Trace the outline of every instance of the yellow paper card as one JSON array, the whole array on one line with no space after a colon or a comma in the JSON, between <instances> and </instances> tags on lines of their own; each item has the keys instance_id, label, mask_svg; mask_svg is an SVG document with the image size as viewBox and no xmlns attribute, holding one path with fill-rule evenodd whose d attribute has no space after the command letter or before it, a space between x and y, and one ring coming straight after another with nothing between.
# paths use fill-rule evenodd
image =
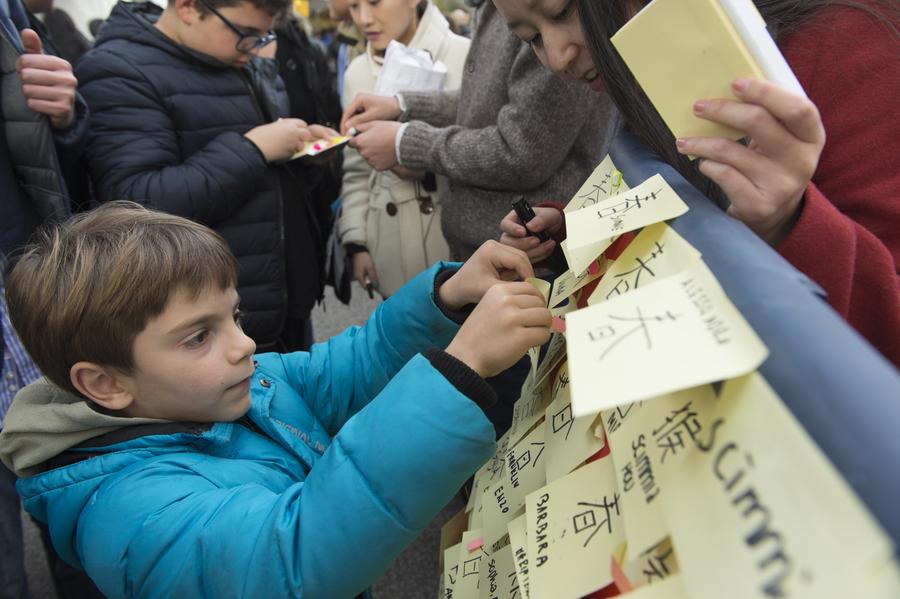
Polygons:
<instances>
[{"instance_id":1,"label":"yellow paper card","mask_svg":"<svg viewBox=\"0 0 900 599\"><path fill-rule=\"evenodd\" d=\"M522 515L508 523L508 530L511 548L515 565L516 577L518 588L522 595L525 599L529 599L529 568L526 527L526 516Z\"/></svg>"},{"instance_id":2,"label":"yellow paper card","mask_svg":"<svg viewBox=\"0 0 900 599\"><path fill-rule=\"evenodd\" d=\"M565 212L571 212L597 203L611 196L629 190L628 186L624 181L621 173L617 168L608 154L584 182L565 208Z\"/></svg>"},{"instance_id":3,"label":"yellow paper card","mask_svg":"<svg viewBox=\"0 0 900 599\"><path fill-rule=\"evenodd\" d=\"M634 558L626 561L621 567L623 572L630 583L635 587L652 584L679 573L679 565L672 545L671 538L667 537L661 541Z\"/></svg>"},{"instance_id":4,"label":"yellow paper card","mask_svg":"<svg viewBox=\"0 0 900 599\"><path fill-rule=\"evenodd\" d=\"M681 575L677 574L648 585L641 586L626 594L622 595L623 599L694 599L694 596L688 594L685 588ZM710 572L708 576L715 576L718 574ZM730 596L724 596L718 599L724 599Z\"/></svg>"},{"instance_id":5,"label":"yellow paper card","mask_svg":"<svg viewBox=\"0 0 900 599\"><path fill-rule=\"evenodd\" d=\"M567 315L567 336L573 412L576 418L624 404L719 380L735 377L756 369L767 356L767 349L727 297L702 260L697 260L686 270L645 287Z\"/></svg>"},{"instance_id":6,"label":"yellow paper card","mask_svg":"<svg viewBox=\"0 0 900 599\"><path fill-rule=\"evenodd\" d=\"M471 511L474 506L476 497L479 497L479 491L483 492L487 486L498 481L502 475L504 466L506 449L509 447L510 439L510 432L509 430L497 440L495 454L477 471L473 479L473 486L467 504L466 511Z\"/></svg>"},{"instance_id":7,"label":"yellow paper card","mask_svg":"<svg viewBox=\"0 0 900 599\"><path fill-rule=\"evenodd\" d=\"M591 416L580 418L573 418L569 390L569 378L567 365L564 365L555 378L552 389L553 402L549 405L545 413L544 430L547 482L552 482L566 475L604 447L604 440L595 436L593 424L595 418Z\"/></svg>"},{"instance_id":8,"label":"yellow paper card","mask_svg":"<svg viewBox=\"0 0 900 599\"><path fill-rule=\"evenodd\" d=\"M462 509L442 526L440 532L440 565L442 572L444 569L444 553L449 547L454 546L461 542L462 536L467 527L468 518L466 510Z\"/></svg>"},{"instance_id":9,"label":"yellow paper card","mask_svg":"<svg viewBox=\"0 0 900 599\"><path fill-rule=\"evenodd\" d=\"M458 576L459 556L462 543L459 543L445 550L443 555L444 567L443 578L444 596L449 599L454 596L455 587Z\"/></svg>"},{"instance_id":10,"label":"yellow paper card","mask_svg":"<svg viewBox=\"0 0 900 599\"><path fill-rule=\"evenodd\" d=\"M564 333L554 332L548 344L548 348L544 356L535 373L534 380L535 384L540 385L566 355L566 339Z\"/></svg>"},{"instance_id":11,"label":"yellow paper card","mask_svg":"<svg viewBox=\"0 0 900 599\"><path fill-rule=\"evenodd\" d=\"M698 436L696 449L685 456L676 475L668 479L663 504L687 591L695 599L790 597L799 599L833 597L835 590L853 590L856 582L892 559L893 548L888 538L842 478L760 375L754 373L724 383L711 425ZM842 596L868 597L854 593Z\"/></svg>"},{"instance_id":12,"label":"yellow paper card","mask_svg":"<svg viewBox=\"0 0 900 599\"><path fill-rule=\"evenodd\" d=\"M717 0L654 0L627 23L610 39L675 137L724 137L738 140L744 133L697 117L693 114L693 105L698 100L719 98L734 99L730 83L741 76L765 81L764 74L731 24Z\"/></svg>"},{"instance_id":13,"label":"yellow paper card","mask_svg":"<svg viewBox=\"0 0 900 599\"><path fill-rule=\"evenodd\" d=\"M551 292L549 296L548 306L553 309L564 300L585 286L603 275L607 267L607 261L604 257L601 261L600 267L594 272L585 271L579 275L574 274L571 270L565 272L556 279L553 283Z\"/></svg>"},{"instance_id":14,"label":"yellow paper card","mask_svg":"<svg viewBox=\"0 0 900 599\"><path fill-rule=\"evenodd\" d=\"M507 523L515 517L521 514L526 495L546 484L544 450L543 427L537 427L514 446L508 449L505 455L505 473L499 481L491 486L483 499L482 527L484 532L484 545L490 547L507 533Z\"/></svg>"},{"instance_id":15,"label":"yellow paper card","mask_svg":"<svg viewBox=\"0 0 900 599\"><path fill-rule=\"evenodd\" d=\"M506 545L491 553L485 552L480 571L480 579L479 583L481 599L510 599L518 596L517 581L511 545Z\"/></svg>"},{"instance_id":16,"label":"yellow paper card","mask_svg":"<svg viewBox=\"0 0 900 599\"><path fill-rule=\"evenodd\" d=\"M512 422L510 428L510 444L514 445L530 432L543 416L544 411L551 401L550 396L549 381L544 380L540 385L529 387L527 395L522 395L513 406Z\"/></svg>"},{"instance_id":17,"label":"yellow paper card","mask_svg":"<svg viewBox=\"0 0 900 599\"><path fill-rule=\"evenodd\" d=\"M586 272L592 262L600 256L613 242L615 238L598 240L578 248L572 249L569 245L568 239L561 242L560 246L570 270L580 276Z\"/></svg>"},{"instance_id":18,"label":"yellow paper card","mask_svg":"<svg viewBox=\"0 0 900 599\"><path fill-rule=\"evenodd\" d=\"M504 476L504 479L490 486L484 496L482 507L482 530L484 534L484 542L486 546L491 546L507 534L507 524L513 519L524 514L524 501L517 505L513 504L510 494L510 483Z\"/></svg>"},{"instance_id":19,"label":"yellow paper card","mask_svg":"<svg viewBox=\"0 0 900 599\"><path fill-rule=\"evenodd\" d=\"M643 229L615 261L610 264L602 280L588 299L589 306L623 294L683 270L700 257L700 253L673 229L664 223L656 223Z\"/></svg>"},{"instance_id":20,"label":"yellow paper card","mask_svg":"<svg viewBox=\"0 0 900 599\"><path fill-rule=\"evenodd\" d=\"M612 582L610 560L614 550L624 539L614 470L610 459L604 458L589 464L529 495L526 500L526 516L529 565L529 584L534 597L560 599L577 599Z\"/></svg>"},{"instance_id":21,"label":"yellow paper card","mask_svg":"<svg viewBox=\"0 0 900 599\"><path fill-rule=\"evenodd\" d=\"M510 500L516 509L524 505L526 495L546 485L546 470L544 454L544 430L543 426L538 426L514 446L506 451L506 473L509 483L508 490Z\"/></svg>"},{"instance_id":22,"label":"yellow paper card","mask_svg":"<svg viewBox=\"0 0 900 599\"><path fill-rule=\"evenodd\" d=\"M543 297L546 304L550 295L552 284L549 282L541 279L535 278L529 278L525 280L539 291Z\"/></svg>"},{"instance_id":23,"label":"yellow paper card","mask_svg":"<svg viewBox=\"0 0 900 599\"><path fill-rule=\"evenodd\" d=\"M596 204L566 214L567 245L570 253L578 248L590 245L651 224L679 216L687 211L688 207L663 178L658 174L651 177L640 185L628 191L606 199ZM582 272L577 269L569 265L574 272Z\"/></svg>"},{"instance_id":24,"label":"yellow paper card","mask_svg":"<svg viewBox=\"0 0 900 599\"><path fill-rule=\"evenodd\" d=\"M662 499L665 493L665 476L674 470L677 477L677 465L684 455L694 447L698 437L709 424L717 399L710 384L601 412L616 473L628 548L628 559L654 546L667 536L669 532L662 508Z\"/></svg>"},{"instance_id":25,"label":"yellow paper card","mask_svg":"<svg viewBox=\"0 0 900 599\"><path fill-rule=\"evenodd\" d=\"M462 542L459 547L457 562L458 567L453 593L453 599L479 599L479 573L483 558L482 547L477 548L473 551L469 551L469 544L482 536L482 531L478 529L464 532Z\"/></svg>"}]
</instances>

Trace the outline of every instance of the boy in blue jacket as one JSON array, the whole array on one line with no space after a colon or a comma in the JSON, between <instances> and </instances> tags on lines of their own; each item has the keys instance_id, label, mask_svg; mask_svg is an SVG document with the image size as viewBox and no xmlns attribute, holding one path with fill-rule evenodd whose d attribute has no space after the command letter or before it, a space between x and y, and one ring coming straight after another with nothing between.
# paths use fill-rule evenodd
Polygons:
<instances>
[{"instance_id":1,"label":"boy in blue jacket","mask_svg":"<svg viewBox=\"0 0 900 599\"><path fill-rule=\"evenodd\" d=\"M415 278L375 311L367 322L303 353L254 355L255 343L241 331L236 264L223 239L201 224L127 203L111 203L48 231L25 253L9 277L7 294L12 320L45 377L19 393L8 414L0 441L0 458L22 477L18 486L28 512L49 525L55 547L65 559L85 569L105 595L113 597L351 597L371 583L494 451L494 430L482 411L494 399L483 378L501 371L549 336L550 315L539 293L529 283L504 281L532 275L525 253L489 241L462 267L440 263Z\"/></svg>"}]
</instances>

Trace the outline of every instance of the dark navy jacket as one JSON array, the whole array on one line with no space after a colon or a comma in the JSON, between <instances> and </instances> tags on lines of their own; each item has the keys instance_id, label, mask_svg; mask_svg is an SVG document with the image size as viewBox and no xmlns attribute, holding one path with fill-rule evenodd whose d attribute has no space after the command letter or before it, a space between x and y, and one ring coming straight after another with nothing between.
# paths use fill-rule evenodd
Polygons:
<instances>
[{"instance_id":1,"label":"dark navy jacket","mask_svg":"<svg viewBox=\"0 0 900 599\"><path fill-rule=\"evenodd\" d=\"M243 135L252 128L288 115L288 101L274 61L255 59L245 69L236 69L173 42L153 26L161 10L151 3L118 3L100 32L95 48L81 59L76 72L82 93L92 111L87 156L92 179L99 201L126 199L196 220L213 228L225 238L240 263L239 290L247 317L244 328L259 343L273 342L280 333L288 307L285 271L283 204L293 201L291 215L301 212L302 227L288 226L300 267L312 264L304 281L304 298L291 298L292 309L307 314L320 293L316 232L306 210L302 175L288 171L289 167L268 165L259 149Z\"/></svg>"}]
</instances>

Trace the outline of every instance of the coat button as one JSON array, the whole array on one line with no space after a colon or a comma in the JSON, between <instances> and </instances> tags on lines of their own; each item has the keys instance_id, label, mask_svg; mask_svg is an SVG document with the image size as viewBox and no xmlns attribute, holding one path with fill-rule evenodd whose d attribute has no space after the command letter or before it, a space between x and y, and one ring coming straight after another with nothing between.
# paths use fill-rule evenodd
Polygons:
<instances>
[{"instance_id":1,"label":"coat button","mask_svg":"<svg viewBox=\"0 0 900 599\"><path fill-rule=\"evenodd\" d=\"M272 385L271 384L268 380L269 379L261 378L259 381L260 385L264 388L268 388Z\"/></svg>"},{"instance_id":2,"label":"coat button","mask_svg":"<svg viewBox=\"0 0 900 599\"><path fill-rule=\"evenodd\" d=\"M470 60L468 60L466 65L466 69L470 74L475 72L475 66L474 61Z\"/></svg>"},{"instance_id":3,"label":"coat button","mask_svg":"<svg viewBox=\"0 0 900 599\"><path fill-rule=\"evenodd\" d=\"M396 204L392 202L388 202L386 205L386 211L388 215L392 217L396 215L398 210Z\"/></svg>"}]
</instances>

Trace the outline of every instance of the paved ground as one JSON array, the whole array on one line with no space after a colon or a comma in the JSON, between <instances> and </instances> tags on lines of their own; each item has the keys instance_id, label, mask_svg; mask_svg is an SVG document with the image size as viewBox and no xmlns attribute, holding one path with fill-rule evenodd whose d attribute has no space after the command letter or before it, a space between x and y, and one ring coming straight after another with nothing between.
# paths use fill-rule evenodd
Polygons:
<instances>
[{"instance_id":1,"label":"paved ground","mask_svg":"<svg viewBox=\"0 0 900 599\"><path fill-rule=\"evenodd\" d=\"M421 537L414 542L374 586L376 599L435 599L438 593L438 551L440 526L464 506L463 500L457 496L435 519ZM326 298L323 306L316 309L313 316L316 341L326 339L343 330L348 326L361 323L378 304L378 300L371 300L355 286L354 296L350 306L344 306L334 299L330 289L326 290ZM30 591L34 599L56 599L37 530L25 516L23 522L26 532L25 548Z\"/></svg>"}]
</instances>

